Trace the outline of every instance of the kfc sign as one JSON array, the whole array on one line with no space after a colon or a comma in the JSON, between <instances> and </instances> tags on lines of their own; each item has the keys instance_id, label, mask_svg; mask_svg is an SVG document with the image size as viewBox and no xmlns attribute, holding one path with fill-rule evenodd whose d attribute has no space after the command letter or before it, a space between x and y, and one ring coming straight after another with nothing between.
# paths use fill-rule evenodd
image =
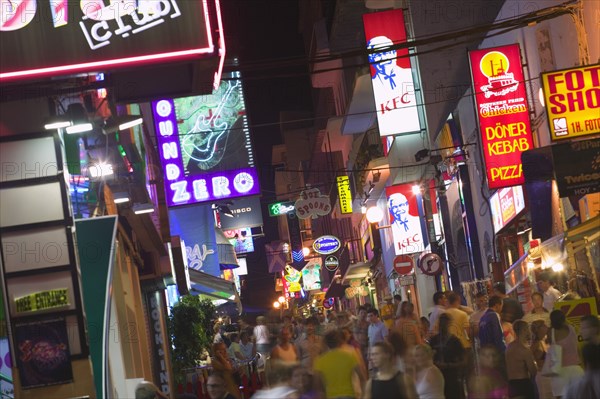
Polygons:
<instances>
[{"instance_id":1,"label":"kfc sign","mask_svg":"<svg viewBox=\"0 0 600 399\"><path fill-rule=\"evenodd\" d=\"M410 61L408 57L408 49L392 49L391 47L407 41L402 8L393 10L363 15L364 28L371 67L371 75L380 135L385 136L417 132L421 130Z\"/></svg>"},{"instance_id":2,"label":"kfc sign","mask_svg":"<svg viewBox=\"0 0 600 399\"><path fill-rule=\"evenodd\" d=\"M419 213L418 201L421 200L419 196L412 193L412 184L404 184L400 185L386 187L386 194L388 201L388 208L390 217L390 221L396 255L404 255L423 251L425 246L423 230Z\"/></svg>"},{"instance_id":3,"label":"kfc sign","mask_svg":"<svg viewBox=\"0 0 600 399\"><path fill-rule=\"evenodd\" d=\"M28 0L0 0L0 81L110 69L167 61L197 58L201 55L218 55L221 59L225 57L224 36L221 21L219 0L196 0ZM215 85L220 79L220 70L215 76Z\"/></svg>"},{"instance_id":4,"label":"kfc sign","mask_svg":"<svg viewBox=\"0 0 600 399\"><path fill-rule=\"evenodd\" d=\"M475 98L485 160L489 188L493 189L518 185L524 182L521 160L521 153L533 148L528 107L520 55L519 44L515 44L496 48L473 51L469 53Z\"/></svg>"},{"instance_id":5,"label":"kfc sign","mask_svg":"<svg viewBox=\"0 0 600 399\"><path fill-rule=\"evenodd\" d=\"M586 66L541 74L547 114L552 140L568 139L600 133L600 64Z\"/></svg>"}]
</instances>

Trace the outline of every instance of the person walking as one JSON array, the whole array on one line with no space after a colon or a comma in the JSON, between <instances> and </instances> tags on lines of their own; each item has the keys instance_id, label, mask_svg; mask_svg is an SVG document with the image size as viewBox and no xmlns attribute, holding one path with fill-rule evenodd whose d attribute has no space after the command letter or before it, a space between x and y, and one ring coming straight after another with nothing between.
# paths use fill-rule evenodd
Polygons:
<instances>
[{"instance_id":1,"label":"person walking","mask_svg":"<svg viewBox=\"0 0 600 399\"><path fill-rule=\"evenodd\" d=\"M516 320L512 326L515 332L516 338L513 342L509 344L505 353L509 391L509 398L531 399L535 399L535 390L534 379L537 373L537 367L532 353L529 347L529 343L531 339L531 334L528 323L522 320Z\"/></svg>"},{"instance_id":2,"label":"person walking","mask_svg":"<svg viewBox=\"0 0 600 399\"><path fill-rule=\"evenodd\" d=\"M255 341L256 347L256 351L266 358L269 355L271 347L270 346L270 333L268 328L266 324L266 320L264 316L258 316L256 320L257 324L253 330L253 336Z\"/></svg>"},{"instance_id":3,"label":"person walking","mask_svg":"<svg viewBox=\"0 0 600 399\"><path fill-rule=\"evenodd\" d=\"M550 340L550 344L556 344L562 346L562 367L558 376L551 377L551 383L553 395L557 398L563 396L568 385L573 382L582 377L584 373L581 366L577 346L577 335L573 327L566 323L566 316L559 310L555 310L550 313L551 328L549 334Z\"/></svg>"},{"instance_id":4,"label":"person walking","mask_svg":"<svg viewBox=\"0 0 600 399\"><path fill-rule=\"evenodd\" d=\"M298 359L304 367L312 368L314 359L325 351L325 348L321 337L316 334L316 331L319 324L318 320L313 315L304 321L304 334L295 342Z\"/></svg>"},{"instance_id":5,"label":"person walking","mask_svg":"<svg viewBox=\"0 0 600 399\"><path fill-rule=\"evenodd\" d=\"M241 393L239 389L239 385L236 381L235 370L234 366L228 357L227 347L226 347L224 342L213 343L211 361L211 365L216 372L220 372L223 376L226 390L237 399L241 399Z\"/></svg>"},{"instance_id":6,"label":"person walking","mask_svg":"<svg viewBox=\"0 0 600 399\"><path fill-rule=\"evenodd\" d=\"M375 375L367 381L364 392L363 399L385 399L389 398L402 399L416 399L417 397L413 381L408 375L401 372L395 367L394 353L393 349L389 343L385 342L378 342L371 346L370 351L370 358L377 371Z\"/></svg>"},{"instance_id":7,"label":"person walking","mask_svg":"<svg viewBox=\"0 0 600 399\"><path fill-rule=\"evenodd\" d=\"M271 361L277 361L281 363L294 363L298 361L298 356L295 345L291 342L292 334L292 329L290 325L284 325L280 331L278 344L272 349L271 354Z\"/></svg>"},{"instance_id":8,"label":"person walking","mask_svg":"<svg viewBox=\"0 0 600 399\"><path fill-rule=\"evenodd\" d=\"M492 296L488 302L488 309L485 314L481 317L479 325L479 340L481 346L488 345L493 345L503 354L507 348L504 340L504 336L500 318L500 314L502 310L503 303L501 298L497 296Z\"/></svg>"},{"instance_id":9,"label":"person walking","mask_svg":"<svg viewBox=\"0 0 600 399\"><path fill-rule=\"evenodd\" d=\"M437 366L433 362L433 351L429 345L425 344L418 344L413 348L414 366L415 364L414 378L417 394L420 399L445 399L444 390L444 376Z\"/></svg>"},{"instance_id":10,"label":"person walking","mask_svg":"<svg viewBox=\"0 0 600 399\"><path fill-rule=\"evenodd\" d=\"M379 319L379 313L376 309L372 308L367 311L367 321L370 323L368 329L368 337L369 347L372 347L375 343L384 341L388 334L388 330L383 322Z\"/></svg>"},{"instance_id":11,"label":"person walking","mask_svg":"<svg viewBox=\"0 0 600 399\"><path fill-rule=\"evenodd\" d=\"M353 321L352 328L353 335L360 347L361 353L366 364L368 357L368 333L369 323L367 320L367 309L362 305L358 307L356 319Z\"/></svg>"},{"instance_id":12,"label":"person walking","mask_svg":"<svg viewBox=\"0 0 600 399\"><path fill-rule=\"evenodd\" d=\"M401 303L400 308L400 315L395 323L394 330L400 334L409 348L411 348L416 345L424 342L421 333L419 324L414 313L414 305L411 303L406 301Z\"/></svg>"},{"instance_id":13,"label":"person walking","mask_svg":"<svg viewBox=\"0 0 600 399\"><path fill-rule=\"evenodd\" d=\"M532 336L532 341L530 349L539 370L542 370L544 365L546 355L548 348L546 341L547 334L549 327L545 324L544 320L536 320L531 323L530 327ZM553 399L553 396L551 388L551 379L538 372L535 377L535 381L538 399Z\"/></svg>"},{"instance_id":14,"label":"person walking","mask_svg":"<svg viewBox=\"0 0 600 399\"><path fill-rule=\"evenodd\" d=\"M543 307L543 301L544 299L542 294L538 292L535 292L531 295L533 306L532 310L525 315L522 319L531 324L537 320L542 320L549 328L550 324L549 311Z\"/></svg>"},{"instance_id":15,"label":"person walking","mask_svg":"<svg viewBox=\"0 0 600 399\"><path fill-rule=\"evenodd\" d=\"M449 292L447 296L448 306L446 310L446 314L450 315L452 321L449 327L449 331L459 339L462 345L466 350L470 350L471 344L469 317L466 312L460 309L460 296L454 292Z\"/></svg>"},{"instance_id":16,"label":"person walking","mask_svg":"<svg viewBox=\"0 0 600 399\"><path fill-rule=\"evenodd\" d=\"M223 374L219 372L212 372L209 376L207 380L206 386L206 390L208 394L209 399L235 399L236 397L227 391L226 384L226 380Z\"/></svg>"},{"instance_id":17,"label":"person walking","mask_svg":"<svg viewBox=\"0 0 600 399\"><path fill-rule=\"evenodd\" d=\"M538 281L538 287L540 291L543 295L543 307L550 312L552 312L554 308L554 304L558 299L562 295L560 291L553 286L553 282L551 276L549 272L544 272L540 274Z\"/></svg>"},{"instance_id":18,"label":"person walking","mask_svg":"<svg viewBox=\"0 0 600 399\"><path fill-rule=\"evenodd\" d=\"M429 316L429 335L432 336L438 333L438 326L437 322L440 315L446 311L447 301L446 296L444 292L439 291L433 294L433 301L435 305L431 312Z\"/></svg>"},{"instance_id":19,"label":"person walking","mask_svg":"<svg viewBox=\"0 0 600 399\"><path fill-rule=\"evenodd\" d=\"M466 365L466 352L458 338L450 333L450 327L452 320L450 315L444 313L438 318L439 329L439 333L431 338L430 345L434 351L434 363L441 371L444 376L445 383L444 391L446 398L461 399L465 397L464 386L464 369Z\"/></svg>"}]
</instances>

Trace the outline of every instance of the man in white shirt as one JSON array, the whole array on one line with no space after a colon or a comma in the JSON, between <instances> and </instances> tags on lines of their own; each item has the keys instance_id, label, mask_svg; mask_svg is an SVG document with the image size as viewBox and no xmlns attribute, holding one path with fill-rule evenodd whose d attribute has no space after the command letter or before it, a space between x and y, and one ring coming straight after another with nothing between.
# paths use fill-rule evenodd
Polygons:
<instances>
[{"instance_id":1,"label":"man in white shirt","mask_svg":"<svg viewBox=\"0 0 600 399\"><path fill-rule=\"evenodd\" d=\"M435 305L432 311L429 316L430 327L430 335L432 336L438 333L438 319L440 315L446 311L447 299L444 292L438 291L433 296L433 300Z\"/></svg>"},{"instance_id":2,"label":"man in white shirt","mask_svg":"<svg viewBox=\"0 0 600 399\"><path fill-rule=\"evenodd\" d=\"M551 313L554 309L554 304L562 294L552 285L552 281L551 276L547 273L542 273L539 278L538 285L539 289L543 295L543 307Z\"/></svg>"}]
</instances>

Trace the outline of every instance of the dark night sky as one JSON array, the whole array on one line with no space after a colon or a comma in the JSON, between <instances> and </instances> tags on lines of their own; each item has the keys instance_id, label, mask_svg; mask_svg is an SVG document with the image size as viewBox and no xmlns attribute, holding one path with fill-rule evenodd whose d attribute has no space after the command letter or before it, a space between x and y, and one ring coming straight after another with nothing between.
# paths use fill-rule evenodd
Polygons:
<instances>
[{"instance_id":1,"label":"dark night sky","mask_svg":"<svg viewBox=\"0 0 600 399\"><path fill-rule=\"evenodd\" d=\"M266 204L273 202L273 172L270 166L272 145L281 143L280 129L278 123L280 111L291 110L312 110L310 82L307 72L309 66L305 65L284 72L299 76L294 78L270 78L274 70L251 71L244 72L244 66L262 61L277 59L305 54L302 38L298 31L298 0L230 0L221 2L224 16L223 20L228 54L228 58L238 57L243 75L246 103L255 153L260 173L265 237L255 239L256 252L247 257L249 274L246 278L246 289L242 291L242 300L245 308L269 308L275 297L273 279L268 273L264 248L265 244L277 239L277 229L275 221L266 214ZM265 127L257 125L271 124Z\"/></svg>"}]
</instances>

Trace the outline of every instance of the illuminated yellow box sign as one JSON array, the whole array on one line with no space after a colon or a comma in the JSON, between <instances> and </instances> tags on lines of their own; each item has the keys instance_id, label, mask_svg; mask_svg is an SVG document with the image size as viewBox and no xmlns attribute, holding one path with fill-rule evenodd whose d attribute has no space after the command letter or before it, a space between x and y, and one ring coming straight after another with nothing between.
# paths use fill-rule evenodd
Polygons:
<instances>
[{"instance_id":1,"label":"illuminated yellow box sign","mask_svg":"<svg viewBox=\"0 0 600 399\"><path fill-rule=\"evenodd\" d=\"M552 140L560 140L600 133L600 64L592 65L541 74L544 93L544 97Z\"/></svg>"},{"instance_id":2,"label":"illuminated yellow box sign","mask_svg":"<svg viewBox=\"0 0 600 399\"><path fill-rule=\"evenodd\" d=\"M64 288L65 289L59 289L39 292L15 299L16 311L17 313L32 312L39 311L61 307L69 306L68 295L68 289Z\"/></svg>"},{"instance_id":3,"label":"illuminated yellow box sign","mask_svg":"<svg viewBox=\"0 0 600 399\"><path fill-rule=\"evenodd\" d=\"M349 177L347 176L337 176L337 184L339 199L340 209L342 214L349 214L353 212L352 205L352 194L351 196Z\"/></svg>"}]
</instances>

